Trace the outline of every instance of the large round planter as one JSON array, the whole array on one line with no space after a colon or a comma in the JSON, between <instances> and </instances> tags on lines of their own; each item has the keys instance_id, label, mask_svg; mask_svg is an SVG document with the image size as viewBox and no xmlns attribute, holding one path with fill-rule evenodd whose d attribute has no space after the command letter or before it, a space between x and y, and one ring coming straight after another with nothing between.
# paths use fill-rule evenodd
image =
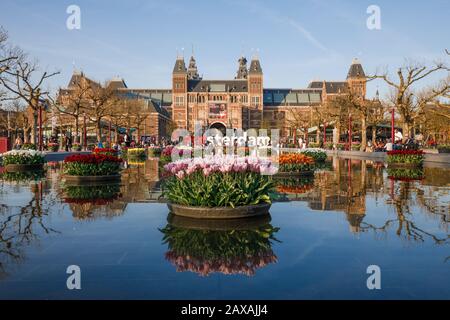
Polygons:
<instances>
[{"instance_id":1,"label":"large round planter","mask_svg":"<svg viewBox=\"0 0 450 320\"><path fill-rule=\"evenodd\" d=\"M43 164L9 164L5 166L5 171L10 172L17 172L32 171L36 171L43 170Z\"/></svg>"},{"instance_id":2,"label":"large round planter","mask_svg":"<svg viewBox=\"0 0 450 320\"><path fill-rule=\"evenodd\" d=\"M312 170L310 170L308 171L287 172L280 172L280 171L274 175L275 178L279 178L294 177L306 176L310 176L314 175L314 171Z\"/></svg>"},{"instance_id":3,"label":"large round planter","mask_svg":"<svg viewBox=\"0 0 450 320\"><path fill-rule=\"evenodd\" d=\"M391 168L420 168L424 165L421 163L388 163L388 167Z\"/></svg>"},{"instance_id":4,"label":"large round planter","mask_svg":"<svg viewBox=\"0 0 450 320\"><path fill-rule=\"evenodd\" d=\"M229 207L214 207L216 208L202 207L186 206L170 203L166 204L172 214L176 215L198 219L237 219L253 217L267 215L272 204L267 203L256 205L241 206L233 208Z\"/></svg>"},{"instance_id":5,"label":"large round planter","mask_svg":"<svg viewBox=\"0 0 450 320\"><path fill-rule=\"evenodd\" d=\"M95 184L99 184L115 182L120 182L121 178L121 177L120 173L116 175L94 176L83 176L65 175L63 176L66 183L73 184L88 184L90 185Z\"/></svg>"},{"instance_id":6,"label":"large round planter","mask_svg":"<svg viewBox=\"0 0 450 320\"><path fill-rule=\"evenodd\" d=\"M438 148L438 153L441 154L446 153L450 153L450 148Z\"/></svg>"},{"instance_id":7,"label":"large round planter","mask_svg":"<svg viewBox=\"0 0 450 320\"><path fill-rule=\"evenodd\" d=\"M271 218L270 214L266 214L259 216L247 218L231 219L199 219L181 216L170 213L167 218L168 223L176 227L189 229L202 230L220 231L235 230L247 230L257 228L261 226L265 225L271 222Z\"/></svg>"}]
</instances>

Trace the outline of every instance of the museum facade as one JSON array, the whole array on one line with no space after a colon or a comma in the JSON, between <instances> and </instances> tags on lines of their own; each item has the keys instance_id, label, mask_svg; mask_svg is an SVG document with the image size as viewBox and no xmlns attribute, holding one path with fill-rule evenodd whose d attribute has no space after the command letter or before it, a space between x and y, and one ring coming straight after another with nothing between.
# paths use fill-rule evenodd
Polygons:
<instances>
[{"instance_id":1,"label":"museum facade","mask_svg":"<svg viewBox=\"0 0 450 320\"><path fill-rule=\"evenodd\" d=\"M195 58L191 55L187 67L183 57L178 57L175 62L172 73L172 89L138 89L128 88L124 80L119 78L112 79L105 85L113 87L118 94L132 98L145 99L150 106L148 111L153 113L148 119L146 125L148 134L158 138L170 136L170 128L182 128L194 131L194 123L200 123L203 129L216 128L223 131L227 129L278 128L282 137L289 137L295 135L292 123L292 118L299 114L304 114L304 118L313 117L314 107L320 107L335 96L345 94L351 91L365 99L366 91L366 78L362 65L357 59L353 60L345 80L341 81L313 81L305 88L298 89L292 88L264 88L264 75L260 60L256 56L252 58L249 64L245 57L240 57L238 61L238 68L234 79L216 80L203 79L199 74ZM68 87L70 89L71 84L78 75L74 74ZM166 125L169 119L172 125ZM165 125L160 125L161 120Z\"/></svg>"}]
</instances>

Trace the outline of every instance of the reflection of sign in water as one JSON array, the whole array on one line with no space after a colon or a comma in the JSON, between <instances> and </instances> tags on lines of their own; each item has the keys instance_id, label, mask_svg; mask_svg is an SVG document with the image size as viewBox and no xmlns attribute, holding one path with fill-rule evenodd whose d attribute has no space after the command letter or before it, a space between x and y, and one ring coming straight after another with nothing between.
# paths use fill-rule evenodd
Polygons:
<instances>
[{"instance_id":1,"label":"reflection of sign in water","mask_svg":"<svg viewBox=\"0 0 450 320\"><path fill-rule=\"evenodd\" d=\"M209 116L210 118L221 119L226 119L226 104L224 103L215 104L213 103L214 104L209 104Z\"/></svg>"}]
</instances>

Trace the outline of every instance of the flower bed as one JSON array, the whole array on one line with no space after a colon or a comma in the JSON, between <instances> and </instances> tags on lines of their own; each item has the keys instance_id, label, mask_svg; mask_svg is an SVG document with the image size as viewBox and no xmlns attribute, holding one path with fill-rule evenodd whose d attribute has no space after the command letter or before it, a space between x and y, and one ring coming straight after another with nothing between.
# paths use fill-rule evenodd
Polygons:
<instances>
[{"instance_id":1,"label":"flower bed","mask_svg":"<svg viewBox=\"0 0 450 320\"><path fill-rule=\"evenodd\" d=\"M421 150L395 150L387 152L387 161L389 165L400 166L422 166L424 159L424 152Z\"/></svg>"},{"instance_id":2,"label":"flower bed","mask_svg":"<svg viewBox=\"0 0 450 320\"><path fill-rule=\"evenodd\" d=\"M294 153L282 154L279 157L279 169L278 176L285 175L293 175L310 174L314 172L314 165L315 163L313 158L309 156L303 154Z\"/></svg>"},{"instance_id":3,"label":"flower bed","mask_svg":"<svg viewBox=\"0 0 450 320\"><path fill-rule=\"evenodd\" d=\"M100 154L110 156L117 156L118 153L117 150L110 148L101 148L95 147L93 151L94 154Z\"/></svg>"},{"instance_id":4,"label":"flower bed","mask_svg":"<svg viewBox=\"0 0 450 320\"><path fill-rule=\"evenodd\" d=\"M422 168L388 168L387 170L388 174L388 178L392 180L406 181L423 180L424 178L424 172Z\"/></svg>"},{"instance_id":5,"label":"flower bed","mask_svg":"<svg viewBox=\"0 0 450 320\"><path fill-rule=\"evenodd\" d=\"M13 150L2 154L2 162L5 167L6 171L22 171L37 170L41 170L45 161L44 154L41 152L33 150Z\"/></svg>"},{"instance_id":6,"label":"flower bed","mask_svg":"<svg viewBox=\"0 0 450 320\"><path fill-rule=\"evenodd\" d=\"M35 144L29 143L24 143L21 148L23 150L37 150L37 146Z\"/></svg>"},{"instance_id":7,"label":"flower bed","mask_svg":"<svg viewBox=\"0 0 450 320\"><path fill-rule=\"evenodd\" d=\"M169 224L165 228L160 230L164 235L163 242L168 245L168 251L165 256L176 268L178 272L190 271L198 274L201 276L207 276L213 273L254 275L257 269L261 268L269 264L277 262L277 258L272 249L272 241L279 241L273 236L279 229L270 224L266 224L247 230L202 230L177 227Z\"/></svg>"},{"instance_id":8,"label":"flower bed","mask_svg":"<svg viewBox=\"0 0 450 320\"><path fill-rule=\"evenodd\" d=\"M82 148L81 144L77 143L75 143L72 145L72 149L75 151L79 151L78 152L82 150Z\"/></svg>"},{"instance_id":9,"label":"flower bed","mask_svg":"<svg viewBox=\"0 0 450 320\"><path fill-rule=\"evenodd\" d=\"M313 158L315 163L320 162L324 162L327 158L327 154L323 149L313 148L308 148L310 149L301 150L301 154L303 154L305 155Z\"/></svg>"},{"instance_id":10,"label":"flower bed","mask_svg":"<svg viewBox=\"0 0 450 320\"><path fill-rule=\"evenodd\" d=\"M109 155L99 154L90 154L84 155L74 155L66 157L64 161L64 174L71 176L105 176L118 175L120 171L121 167L122 160L117 157Z\"/></svg>"},{"instance_id":11,"label":"flower bed","mask_svg":"<svg viewBox=\"0 0 450 320\"><path fill-rule=\"evenodd\" d=\"M450 145L448 144L441 144L443 145L438 145L438 147L437 145L438 153L450 153Z\"/></svg>"},{"instance_id":12,"label":"flower bed","mask_svg":"<svg viewBox=\"0 0 450 320\"><path fill-rule=\"evenodd\" d=\"M163 164L166 164L171 162L172 160L172 152L178 152L178 154L181 158L183 155L187 155L191 156L191 152L192 153L190 149L181 149L177 148L172 145L169 145L162 150L160 158L160 162Z\"/></svg>"},{"instance_id":13,"label":"flower bed","mask_svg":"<svg viewBox=\"0 0 450 320\"><path fill-rule=\"evenodd\" d=\"M52 142L47 144L47 149L52 152L57 152L59 148L59 144L57 143Z\"/></svg>"},{"instance_id":14,"label":"flower bed","mask_svg":"<svg viewBox=\"0 0 450 320\"><path fill-rule=\"evenodd\" d=\"M256 206L264 204L270 205L269 191L273 186L271 179L262 173L271 174L275 171L270 162L255 158L246 157L222 156L181 160L167 164L164 168L164 174L166 178L163 184L163 195L169 200L171 204L203 208L237 208L247 206ZM267 213L268 207L266 206L263 213Z\"/></svg>"}]
</instances>

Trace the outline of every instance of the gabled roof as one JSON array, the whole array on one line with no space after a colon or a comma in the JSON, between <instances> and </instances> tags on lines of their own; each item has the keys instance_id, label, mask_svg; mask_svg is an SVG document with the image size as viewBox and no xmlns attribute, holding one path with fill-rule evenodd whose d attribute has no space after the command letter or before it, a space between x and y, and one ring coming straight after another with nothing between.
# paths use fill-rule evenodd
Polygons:
<instances>
[{"instance_id":1,"label":"gabled roof","mask_svg":"<svg viewBox=\"0 0 450 320\"><path fill-rule=\"evenodd\" d=\"M254 59L256 58L252 59L251 64L250 62L249 74L262 74L262 70L259 59Z\"/></svg>"},{"instance_id":2,"label":"gabled roof","mask_svg":"<svg viewBox=\"0 0 450 320\"><path fill-rule=\"evenodd\" d=\"M187 72L186 66L185 63L184 58L178 57L175 63L173 71L174 74L183 74Z\"/></svg>"},{"instance_id":3,"label":"gabled roof","mask_svg":"<svg viewBox=\"0 0 450 320\"><path fill-rule=\"evenodd\" d=\"M347 79L352 78L364 78L366 77L362 66L358 59L356 57L352 62L352 63L348 72Z\"/></svg>"},{"instance_id":4,"label":"gabled roof","mask_svg":"<svg viewBox=\"0 0 450 320\"><path fill-rule=\"evenodd\" d=\"M108 80L107 86L115 90L121 88L127 88L127 86L124 80L121 78L115 77L117 78L114 78L109 81Z\"/></svg>"},{"instance_id":5,"label":"gabled roof","mask_svg":"<svg viewBox=\"0 0 450 320\"><path fill-rule=\"evenodd\" d=\"M86 77L83 72L74 71L70 80L67 87L68 89L72 89L74 88L84 79L92 86L96 87L100 87L102 85L101 84L97 82Z\"/></svg>"},{"instance_id":6,"label":"gabled roof","mask_svg":"<svg viewBox=\"0 0 450 320\"><path fill-rule=\"evenodd\" d=\"M344 81L326 81L325 84L325 90L327 94L338 94L348 92L349 86L348 88L348 83Z\"/></svg>"}]
</instances>

